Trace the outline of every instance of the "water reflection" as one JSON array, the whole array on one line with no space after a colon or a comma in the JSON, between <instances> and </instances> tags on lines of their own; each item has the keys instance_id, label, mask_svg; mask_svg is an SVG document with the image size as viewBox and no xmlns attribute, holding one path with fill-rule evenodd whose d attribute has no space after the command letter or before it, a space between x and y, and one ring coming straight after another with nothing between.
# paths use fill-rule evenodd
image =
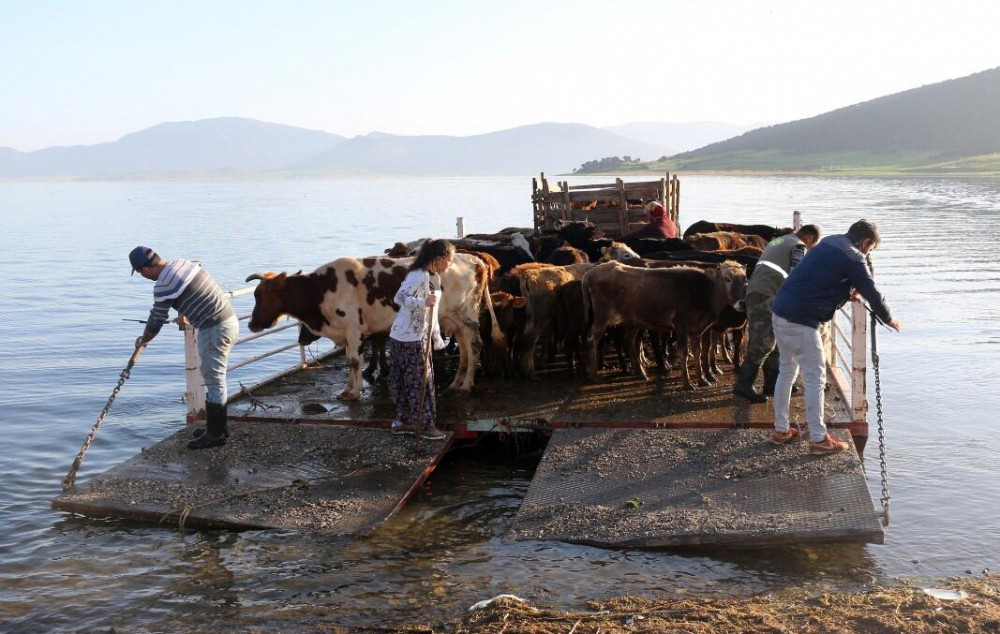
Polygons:
<instances>
[{"instance_id":1,"label":"water reflection","mask_svg":"<svg viewBox=\"0 0 1000 634\"><path fill-rule=\"evenodd\" d=\"M341 255L379 253L397 238L452 234L458 208L471 232L521 225L530 217L527 179L406 179L280 182L3 184L0 193L6 228L0 235L3 280L4 319L0 321L0 402L6 436L0 451L0 630L16 632L105 629L175 631L306 629L318 621L395 623L462 611L475 602L502 592L576 610L588 599L631 593L647 596L753 594L794 586L817 592L830 585L852 587L905 575L939 577L997 567L1000 436L991 433L1000 404L1000 361L990 344L1000 341L1000 263L993 254L1000 232L1000 184L997 180L685 177L681 224L701 219L786 225L796 209L828 234L842 232L859 216L877 220L885 238L874 258L880 285L908 327L902 336L879 334L894 522L885 545L769 548L745 551L615 551L545 542L509 542L505 537L539 456L529 447L457 452L404 511L365 540L278 531L193 532L120 521L76 518L49 510L49 502L129 355L136 329L120 320L148 312L148 291L122 273L122 257L142 233L164 254L200 258L226 288L239 288L247 274L261 270L308 270ZM136 369L86 459L80 481L121 462L182 425L183 357L177 332L164 332ZM44 276L52 258L75 261L74 278ZM877 452L871 442L866 455L870 487L877 491ZM227 218L237 211L243 221L206 226L204 218ZM49 354L52 332L62 333L57 354ZM142 216L161 219L155 227L135 224ZM68 298L64 310L52 311L53 298ZM55 230L38 232L39 218ZM274 371L291 362L275 359Z\"/></svg>"}]
</instances>

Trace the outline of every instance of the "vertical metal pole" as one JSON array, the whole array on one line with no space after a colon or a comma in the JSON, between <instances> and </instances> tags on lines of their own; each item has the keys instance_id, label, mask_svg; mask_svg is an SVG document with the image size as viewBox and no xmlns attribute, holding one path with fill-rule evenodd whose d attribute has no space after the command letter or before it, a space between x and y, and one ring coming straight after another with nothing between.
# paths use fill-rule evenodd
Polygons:
<instances>
[{"instance_id":1,"label":"vertical metal pole","mask_svg":"<svg viewBox=\"0 0 1000 634\"><path fill-rule=\"evenodd\" d=\"M199 370L200 360L196 342L196 329L190 324L184 327L185 366L186 388L184 399L187 406L187 420L188 424L205 419L206 389Z\"/></svg>"},{"instance_id":2,"label":"vertical metal pole","mask_svg":"<svg viewBox=\"0 0 1000 634\"><path fill-rule=\"evenodd\" d=\"M851 390L851 409L853 422L866 422L868 408L866 388L867 342L867 315L862 301L858 299L852 302L852 340L851 359L852 367Z\"/></svg>"},{"instance_id":3,"label":"vertical metal pole","mask_svg":"<svg viewBox=\"0 0 1000 634\"><path fill-rule=\"evenodd\" d=\"M464 222L464 217L457 217L456 225L457 229L457 238L460 239L464 238L465 233Z\"/></svg>"},{"instance_id":4,"label":"vertical metal pole","mask_svg":"<svg viewBox=\"0 0 1000 634\"><path fill-rule=\"evenodd\" d=\"M803 225L801 212L797 210L793 212L793 229L796 231L800 230Z\"/></svg>"}]
</instances>

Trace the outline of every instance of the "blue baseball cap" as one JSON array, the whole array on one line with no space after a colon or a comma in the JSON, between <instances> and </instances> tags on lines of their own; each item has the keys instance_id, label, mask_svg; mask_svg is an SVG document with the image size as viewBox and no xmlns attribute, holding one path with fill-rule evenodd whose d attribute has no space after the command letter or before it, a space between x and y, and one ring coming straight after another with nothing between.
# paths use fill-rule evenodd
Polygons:
<instances>
[{"instance_id":1,"label":"blue baseball cap","mask_svg":"<svg viewBox=\"0 0 1000 634\"><path fill-rule=\"evenodd\" d=\"M157 254L151 248L143 246L136 246L129 254L129 260L132 267L132 274L142 267L150 265L157 258Z\"/></svg>"}]
</instances>

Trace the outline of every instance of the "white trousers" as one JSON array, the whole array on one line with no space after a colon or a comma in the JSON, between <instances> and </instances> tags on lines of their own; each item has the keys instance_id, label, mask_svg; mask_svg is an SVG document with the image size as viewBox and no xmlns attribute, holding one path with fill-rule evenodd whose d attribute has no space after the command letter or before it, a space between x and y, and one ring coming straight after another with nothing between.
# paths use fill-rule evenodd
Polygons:
<instances>
[{"instance_id":1,"label":"white trousers","mask_svg":"<svg viewBox=\"0 0 1000 634\"><path fill-rule=\"evenodd\" d=\"M806 420L808 425L810 442L823 442L827 432L824 420L824 391L826 380L826 364L820 330L791 322L773 313L772 322L776 342L780 356L780 369L773 397L775 419L774 428L780 432L787 432L790 424L789 413L792 386L801 368L804 377L805 387Z\"/></svg>"}]
</instances>

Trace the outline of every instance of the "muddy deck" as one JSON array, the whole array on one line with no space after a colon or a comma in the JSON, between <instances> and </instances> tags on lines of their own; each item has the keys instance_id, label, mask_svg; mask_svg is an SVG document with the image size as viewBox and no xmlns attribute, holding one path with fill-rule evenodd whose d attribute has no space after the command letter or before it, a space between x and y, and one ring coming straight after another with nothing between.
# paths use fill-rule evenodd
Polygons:
<instances>
[{"instance_id":1,"label":"muddy deck","mask_svg":"<svg viewBox=\"0 0 1000 634\"><path fill-rule=\"evenodd\" d=\"M885 537L871 499L857 453L850 451L821 458L809 455L802 440L778 448L767 443L767 431L753 430L562 429L555 431L512 527L512 534L519 539L557 540L606 547L662 547L719 545L742 546L841 540L882 543ZM831 432L846 440L846 430Z\"/></svg>"},{"instance_id":2,"label":"muddy deck","mask_svg":"<svg viewBox=\"0 0 1000 634\"><path fill-rule=\"evenodd\" d=\"M731 394L735 376L728 365L724 365L725 374L717 384L692 391L684 390L678 370L663 378L653 370L647 381L612 370L604 371L596 382L568 374L563 363L554 363L541 372L539 381L478 379L471 395L437 394L438 423L460 436L467 432L508 431L512 428L550 428L588 426L641 427L772 427L773 411L770 403L753 405ZM335 399L347 383L343 356L327 360L327 368L298 373L253 391L252 398L242 397L231 402L230 415L250 420L277 421L317 421L352 424L388 425L395 413L386 381L366 381L360 401L350 402ZM866 424L852 424L846 404L835 390L827 390L825 418L830 425L848 427L857 438L867 433ZM437 360L438 386L446 386L453 373L454 359ZM801 395L792 396L792 419L804 420L804 404Z\"/></svg>"},{"instance_id":3,"label":"muddy deck","mask_svg":"<svg viewBox=\"0 0 1000 634\"><path fill-rule=\"evenodd\" d=\"M417 455L413 436L395 436L384 430L317 425L238 422L230 425L231 436L224 447L195 451L185 448L192 432L186 428L53 501L54 508L97 517L114 517L209 528L276 528L305 530L336 534L367 534L401 507L408 496L420 485L446 451L450 441L423 441Z\"/></svg>"}]
</instances>

